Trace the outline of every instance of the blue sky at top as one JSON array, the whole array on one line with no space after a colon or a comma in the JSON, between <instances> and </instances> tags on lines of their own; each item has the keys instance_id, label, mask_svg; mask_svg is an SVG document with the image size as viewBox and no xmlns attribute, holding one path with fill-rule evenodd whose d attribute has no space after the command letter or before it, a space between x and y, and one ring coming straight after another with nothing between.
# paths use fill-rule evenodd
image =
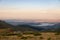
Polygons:
<instances>
[{"instance_id":1,"label":"blue sky at top","mask_svg":"<svg viewBox=\"0 0 60 40\"><path fill-rule=\"evenodd\" d=\"M0 0L0 19L55 19L59 20L60 18L60 0Z\"/></svg>"},{"instance_id":2,"label":"blue sky at top","mask_svg":"<svg viewBox=\"0 0 60 40\"><path fill-rule=\"evenodd\" d=\"M58 0L1 0L0 3L0 7L6 8L4 7L13 8L49 8L54 7L52 8L56 7L54 8L59 7L60 3L60 1Z\"/></svg>"}]
</instances>

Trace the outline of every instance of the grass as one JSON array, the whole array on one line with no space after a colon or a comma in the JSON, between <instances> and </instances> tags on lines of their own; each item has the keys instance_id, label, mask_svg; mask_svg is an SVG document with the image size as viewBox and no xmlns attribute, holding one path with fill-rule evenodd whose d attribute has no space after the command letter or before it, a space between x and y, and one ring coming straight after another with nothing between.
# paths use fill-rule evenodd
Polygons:
<instances>
[{"instance_id":1,"label":"grass","mask_svg":"<svg viewBox=\"0 0 60 40\"><path fill-rule=\"evenodd\" d=\"M7 39L8 38L8 39L12 39L13 40L13 38L17 40L17 39L21 39L22 40L23 39L23 40L27 40L28 38L32 40L36 38L39 39L40 38L41 40L43 39L44 40L44 39L51 40L51 39L56 39L52 37L56 37L56 35L60 35L58 33L53 33L51 32L51 33L50 32L46 32L44 33L43 31L42 33L33 33L32 35L34 35L33 37L30 34L26 33L27 35L30 35L30 36L27 36L26 35L22 33L22 34L19 34L19 33L18 34L13 34L13 33L9 34L8 33L7 34L5 33L5 34L0 35L0 39ZM24 37L23 35L25 35ZM17 36L15 37L15 36ZM35 37L36 36L36 37Z\"/></svg>"}]
</instances>

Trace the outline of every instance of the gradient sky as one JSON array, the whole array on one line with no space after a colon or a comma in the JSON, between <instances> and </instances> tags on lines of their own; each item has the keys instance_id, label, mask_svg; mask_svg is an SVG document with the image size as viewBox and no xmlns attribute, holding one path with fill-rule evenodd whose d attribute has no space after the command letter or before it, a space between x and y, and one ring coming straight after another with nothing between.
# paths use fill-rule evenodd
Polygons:
<instances>
[{"instance_id":1,"label":"gradient sky","mask_svg":"<svg viewBox=\"0 0 60 40\"><path fill-rule=\"evenodd\" d=\"M60 18L60 0L0 0L0 19L52 19L59 20Z\"/></svg>"}]
</instances>

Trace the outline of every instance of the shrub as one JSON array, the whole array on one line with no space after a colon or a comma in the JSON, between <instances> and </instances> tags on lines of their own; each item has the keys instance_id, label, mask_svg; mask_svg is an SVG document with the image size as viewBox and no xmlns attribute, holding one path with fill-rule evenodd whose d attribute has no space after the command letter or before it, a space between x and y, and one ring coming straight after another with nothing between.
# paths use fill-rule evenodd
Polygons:
<instances>
[{"instance_id":1,"label":"shrub","mask_svg":"<svg viewBox=\"0 0 60 40\"><path fill-rule=\"evenodd\" d=\"M22 37L20 38L26 40L28 38L26 37Z\"/></svg>"},{"instance_id":2,"label":"shrub","mask_svg":"<svg viewBox=\"0 0 60 40\"><path fill-rule=\"evenodd\" d=\"M56 32L55 35L60 35L60 33L58 32Z\"/></svg>"},{"instance_id":3,"label":"shrub","mask_svg":"<svg viewBox=\"0 0 60 40\"><path fill-rule=\"evenodd\" d=\"M40 39L43 39L43 37L40 37Z\"/></svg>"},{"instance_id":4,"label":"shrub","mask_svg":"<svg viewBox=\"0 0 60 40\"><path fill-rule=\"evenodd\" d=\"M48 40L51 40L51 38L48 38Z\"/></svg>"},{"instance_id":5,"label":"shrub","mask_svg":"<svg viewBox=\"0 0 60 40\"><path fill-rule=\"evenodd\" d=\"M21 37L23 35L21 34L17 34L18 37Z\"/></svg>"},{"instance_id":6,"label":"shrub","mask_svg":"<svg viewBox=\"0 0 60 40\"><path fill-rule=\"evenodd\" d=\"M38 33L34 33L34 36L39 36L43 34Z\"/></svg>"}]
</instances>

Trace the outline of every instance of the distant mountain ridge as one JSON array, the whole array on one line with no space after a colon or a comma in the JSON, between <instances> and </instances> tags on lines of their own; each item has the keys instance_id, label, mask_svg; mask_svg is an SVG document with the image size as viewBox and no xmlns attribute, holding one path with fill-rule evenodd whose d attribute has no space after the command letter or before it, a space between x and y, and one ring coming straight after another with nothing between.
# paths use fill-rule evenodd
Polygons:
<instances>
[{"instance_id":1,"label":"distant mountain ridge","mask_svg":"<svg viewBox=\"0 0 60 40\"><path fill-rule=\"evenodd\" d=\"M19 21L26 22L60 22L60 19L56 20L58 19L4 19L5 21L9 21L12 22L10 21L21 22Z\"/></svg>"},{"instance_id":2,"label":"distant mountain ridge","mask_svg":"<svg viewBox=\"0 0 60 40\"><path fill-rule=\"evenodd\" d=\"M0 20L0 29L3 28L10 28L14 25L9 24L4 21Z\"/></svg>"},{"instance_id":3,"label":"distant mountain ridge","mask_svg":"<svg viewBox=\"0 0 60 40\"><path fill-rule=\"evenodd\" d=\"M57 23L53 23L53 22L11 22L11 23L6 21L5 22L1 21L0 23L5 25L0 26L0 27L7 27L7 28L9 27L12 28L13 30L16 30L16 31L57 31L57 30L60 30L60 23L57 22ZM13 26L10 25L12 24ZM15 24L15 23L17 23ZM6 25L6 26L5 26Z\"/></svg>"},{"instance_id":4,"label":"distant mountain ridge","mask_svg":"<svg viewBox=\"0 0 60 40\"><path fill-rule=\"evenodd\" d=\"M10 20L12 21L8 20L9 21L6 20L7 23L14 25L26 24L36 26L51 26L58 23L59 22L40 22L28 21L24 21L22 20L20 21L16 20L18 21L14 21Z\"/></svg>"},{"instance_id":5,"label":"distant mountain ridge","mask_svg":"<svg viewBox=\"0 0 60 40\"><path fill-rule=\"evenodd\" d=\"M24 24L26 25L17 25L15 26L8 23L4 21L0 20L0 31L2 29L5 31L11 32L14 31L23 31L21 32L26 31L38 31L36 30L30 27L33 27L29 25ZM10 29L8 30L4 30L5 29Z\"/></svg>"}]
</instances>

